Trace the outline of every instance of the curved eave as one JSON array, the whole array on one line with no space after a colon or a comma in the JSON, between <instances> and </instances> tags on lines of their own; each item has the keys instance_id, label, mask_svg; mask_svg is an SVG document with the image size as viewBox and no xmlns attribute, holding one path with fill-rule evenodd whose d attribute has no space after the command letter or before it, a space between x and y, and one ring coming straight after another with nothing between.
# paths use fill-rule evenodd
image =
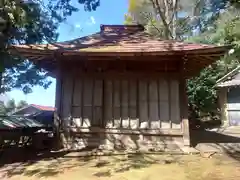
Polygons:
<instances>
[{"instance_id":1,"label":"curved eave","mask_svg":"<svg viewBox=\"0 0 240 180\"><path fill-rule=\"evenodd\" d=\"M212 53L212 55L220 53L224 53L232 47L230 46L221 46L211 47L213 46L203 48L187 50L188 49L176 50L152 51L148 51L148 49L143 49L138 51L134 51L130 49L128 50L109 49L93 48L89 48L76 50L66 49L51 49L35 48L31 48L31 46L27 46L26 45L22 46L12 46L8 49L13 52L14 51L19 53L24 56L29 55L39 55L43 56L56 54L67 55L89 56L122 56L143 55L177 55L188 54L188 55L201 53L200 54L206 54Z\"/></svg>"},{"instance_id":2,"label":"curved eave","mask_svg":"<svg viewBox=\"0 0 240 180\"><path fill-rule=\"evenodd\" d=\"M13 46L9 48L9 49L12 54L19 54L24 57L32 61L37 64L41 67L51 72L53 72L57 65L57 61L65 57L70 56L77 56L84 57L87 59L91 59L91 57L99 58L104 59L108 57L122 57L127 59L127 57L152 56L160 56L164 57L173 56L180 56L185 57L187 61L186 70L190 76L193 76L194 72L199 73L200 70L211 64L217 60L227 52L232 46L221 46L211 47L199 49L188 50L166 51L139 51L135 52L131 51L101 51L98 49L92 50L90 51L85 49L83 50L64 50L56 49L58 50L46 49L38 49L30 48L27 46ZM131 58L137 61L137 58Z\"/></svg>"}]
</instances>

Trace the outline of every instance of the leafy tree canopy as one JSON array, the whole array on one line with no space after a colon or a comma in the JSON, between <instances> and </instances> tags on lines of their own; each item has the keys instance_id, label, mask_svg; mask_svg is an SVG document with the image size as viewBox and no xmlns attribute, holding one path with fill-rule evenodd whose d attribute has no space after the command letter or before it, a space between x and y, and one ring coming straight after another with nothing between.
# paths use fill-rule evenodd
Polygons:
<instances>
[{"instance_id":1,"label":"leafy tree canopy","mask_svg":"<svg viewBox=\"0 0 240 180\"><path fill-rule=\"evenodd\" d=\"M25 59L16 56L12 57L7 50L8 45L15 44L38 44L44 42L52 42L56 41L58 36L57 29L60 23L65 21L67 17L72 15L73 12L78 12L77 8L71 5L71 0L50 0L46 3L42 0L0 0L0 54L1 58L0 65L0 93L9 91L13 88L17 88L22 89L24 93L30 93L33 86L38 85L46 88L52 83L47 79L48 75L47 72L42 69L40 69ZM78 0L79 3L83 5L86 11L90 11L95 10L100 4L100 0Z\"/></svg>"},{"instance_id":2,"label":"leafy tree canopy","mask_svg":"<svg viewBox=\"0 0 240 180\"><path fill-rule=\"evenodd\" d=\"M201 72L200 76L194 78L188 82L189 87L188 85L189 102L196 108L198 113L203 112L208 113L217 109L217 100L216 81L228 72L233 69L239 64L240 58L240 30L239 32L240 24L240 15L239 11L232 7L225 10L218 18L214 23L216 29L211 29L195 37L189 38L188 41L203 43L218 44L224 45L225 44L231 44L233 47L230 54L227 55L218 61L212 66L205 69Z\"/></svg>"},{"instance_id":3,"label":"leafy tree canopy","mask_svg":"<svg viewBox=\"0 0 240 180\"><path fill-rule=\"evenodd\" d=\"M25 101L23 100L19 101L16 105L16 103L14 99L12 99L10 100L5 103L2 101L0 101L0 115L7 115L7 114L20 109L28 105L29 104Z\"/></svg>"}]
</instances>

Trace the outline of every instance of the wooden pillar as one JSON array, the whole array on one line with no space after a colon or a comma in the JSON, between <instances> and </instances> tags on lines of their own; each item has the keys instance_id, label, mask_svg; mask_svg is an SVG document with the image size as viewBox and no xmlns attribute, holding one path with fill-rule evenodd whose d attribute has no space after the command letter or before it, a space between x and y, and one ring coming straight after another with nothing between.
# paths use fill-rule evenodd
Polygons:
<instances>
[{"instance_id":1,"label":"wooden pillar","mask_svg":"<svg viewBox=\"0 0 240 180\"><path fill-rule=\"evenodd\" d=\"M56 76L56 83L55 98L55 105L56 111L55 111L58 116L60 116L61 110L61 102L62 86L62 80L61 76L60 67L57 71Z\"/></svg>"},{"instance_id":2,"label":"wooden pillar","mask_svg":"<svg viewBox=\"0 0 240 180\"><path fill-rule=\"evenodd\" d=\"M184 71L185 73L185 64L183 64L187 61L184 59L182 63L182 66L180 66L180 77L179 81L180 81L179 85L180 107L180 111L182 126L183 138L184 146L190 146L190 131L188 115L188 103L187 90L186 81L186 77Z\"/></svg>"},{"instance_id":3,"label":"wooden pillar","mask_svg":"<svg viewBox=\"0 0 240 180\"><path fill-rule=\"evenodd\" d=\"M56 109L54 113L54 126L55 142L54 146L57 148L61 148L60 132L61 122L61 104L62 86L62 75L61 68L59 65L56 72L56 82L55 99L55 107Z\"/></svg>"},{"instance_id":4,"label":"wooden pillar","mask_svg":"<svg viewBox=\"0 0 240 180\"><path fill-rule=\"evenodd\" d=\"M217 92L218 97L218 101L220 108L221 112L221 116L222 126L229 126L228 110L227 109L227 98L228 88L224 87L220 87L222 88L218 89L218 94Z\"/></svg>"},{"instance_id":5,"label":"wooden pillar","mask_svg":"<svg viewBox=\"0 0 240 180\"><path fill-rule=\"evenodd\" d=\"M183 77L180 82L179 92L180 98L180 107L181 115L182 127L183 137L184 145L186 146L190 146L190 136L189 127L188 110L188 101L186 89L186 81Z\"/></svg>"}]
</instances>

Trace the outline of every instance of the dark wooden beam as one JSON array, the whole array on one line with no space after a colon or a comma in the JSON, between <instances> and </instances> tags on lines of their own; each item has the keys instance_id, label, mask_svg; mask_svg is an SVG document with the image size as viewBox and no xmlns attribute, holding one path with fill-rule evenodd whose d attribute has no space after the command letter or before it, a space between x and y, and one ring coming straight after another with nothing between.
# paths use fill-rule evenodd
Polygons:
<instances>
[{"instance_id":1,"label":"dark wooden beam","mask_svg":"<svg viewBox=\"0 0 240 180\"><path fill-rule=\"evenodd\" d=\"M118 128L107 128L91 127L87 128L79 127L78 128L74 127L69 127L70 131L71 129L74 134L74 132L77 134L90 134L94 133L101 134L116 134L135 135L144 135L163 136L182 136L182 131L179 129L160 129L162 128L156 129L136 129Z\"/></svg>"},{"instance_id":2,"label":"dark wooden beam","mask_svg":"<svg viewBox=\"0 0 240 180\"><path fill-rule=\"evenodd\" d=\"M55 72L56 79L56 83L55 100L55 106L56 110L54 114L54 126L55 138L56 138L54 142L55 142L55 144L56 148L60 148L61 144L60 143L61 141L60 136L61 120L62 102L62 94L63 89L62 70L60 65L59 65Z\"/></svg>"}]
</instances>

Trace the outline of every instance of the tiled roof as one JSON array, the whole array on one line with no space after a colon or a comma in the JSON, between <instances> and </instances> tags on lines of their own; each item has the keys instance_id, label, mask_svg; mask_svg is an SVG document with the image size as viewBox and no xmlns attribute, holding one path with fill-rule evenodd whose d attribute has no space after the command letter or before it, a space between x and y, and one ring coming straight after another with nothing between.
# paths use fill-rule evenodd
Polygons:
<instances>
[{"instance_id":1,"label":"tiled roof","mask_svg":"<svg viewBox=\"0 0 240 180\"><path fill-rule=\"evenodd\" d=\"M120 52L124 53L131 52L177 52L197 50L205 50L217 47L212 45L197 44L182 42L181 41L165 40L158 39L147 34L142 27L143 26L133 25L128 26L122 25L102 25L100 32L92 35L68 41L56 43L41 45L23 45L15 46L19 52L23 52L27 50L27 49L45 51L47 54L47 51L53 51L57 50L67 52L71 51L72 52L100 52L104 53L111 52Z\"/></svg>"},{"instance_id":2,"label":"tiled roof","mask_svg":"<svg viewBox=\"0 0 240 180\"><path fill-rule=\"evenodd\" d=\"M216 61L228 51L229 47L227 46L219 46L200 44L188 43L179 41L159 39L150 35L145 32L143 27L138 25L102 25L100 28L100 32L87 36L68 41L48 44L36 45L18 45L12 46L8 49L14 54L20 55L32 61L53 74L50 75L55 76L54 71L57 67L59 61L72 60L73 63L77 61L84 62L80 60L114 60L128 60L133 59L140 62L142 58L146 61L153 59L166 63L163 59L167 60L174 59L182 60L186 58L188 60L184 65L185 72L187 76L192 76L205 67ZM147 58L151 56L155 58Z\"/></svg>"},{"instance_id":3,"label":"tiled roof","mask_svg":"<svg viewBox=\"0 0 240 180\"><path fill-rule=\"evenodd\" d=\"M50 106L45 106L33 104L30 104L30 106L32 106L40 110L45 111L55 111L55 108Z\"/></svg>"}]
</instances>

